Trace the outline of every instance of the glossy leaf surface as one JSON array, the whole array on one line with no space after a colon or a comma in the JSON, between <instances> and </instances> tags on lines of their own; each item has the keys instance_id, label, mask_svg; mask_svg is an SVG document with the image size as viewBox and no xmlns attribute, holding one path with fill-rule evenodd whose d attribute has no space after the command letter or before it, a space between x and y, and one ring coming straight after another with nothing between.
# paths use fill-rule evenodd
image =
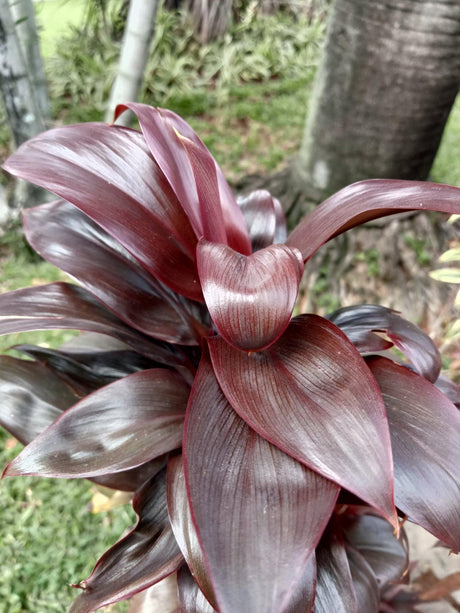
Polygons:
<instances>
[{"instance_id":1,"label":"glossy leaf surface","mask_svg":"<svg viewBox=\"0 0 460 613\"><path fill-rule=\"evenodd\" d=\"M431 210L452 214L460 212L460 188L426 182L382 179L374 179L357 182L340 190L307 214L287 238L286 244L291 247L296 247L301 251L304 261L308 260L320 246L335 236L352 228L375 219L399 212Z\"/></svg>"},{"instance_id":2,"label":"glossy leaf surface","mask_svg":"<svg viewBox=\"0 0 460 613\"><path fill-rule=\"evenodd\" d=\"M314 315L302 315L293 320L280 340L265 351L248 355L231 347L220 338L210 338L209 345L213 366L220 384L229 402L242 418L263 437L314 470L334 481L375 507L394 523L392 460L388 427L383 402L377 385L364 361L354 347L338 328L326 320Z\"/></svg>"},{"instance_id":3,"label":"glossy leaf surface","mask_svg":"<svg viewBox=\"0 0 460 613\"><path fill-rule=\"evenodd\" d=\"M393 527L385 520L379 516L368 514L358 514L353 517L349 515L344 524L344 535L347 543L357 550L371 568L381 590L390 584L399 582L408 568L408 545L407 538L403 529L399 539L395 537Z\"/></svg>"},{"instance_id":4,"label":"glossy leaf surface","mask_svg":"<svg viewBox=\"0 0 460 613\"><path fill-rule=\"evenodd\" d=\"M42 286L32 287L17 290L0 295L0 334L5 334L44 329L71 329L84 330L112 336L134 348L141 353L160 363L173 366L185 365L187 361L183 353L171 345L149 338L125 324L109 311L88 292L79 286L68 283L58 282Z\"/></svg>"},{"instance_id":5,"label":"glossy leaf surface","mask_svg":"<svg viewBox=\"0 0 460 613\"><path fill-rule=\"evenodd\" d=\"M460 412L438 389L415 373L384 358L369 359L369 366L381 389L389 421L394 459L396 505L414 521L446 543L455 551L460 550Z\"/></svg>"},{"instance_id":6,"label":"glossy leaf surface","mask_svg":"<svg viewBox=\"0 0 460 613\"><path fill-rule=\"evenodd\" d=\"M78 399L69 387L44 366L35 362L22 360L7 356L0 356L0 392L1 396L0 411L0 424L25 446L35 438L67 409L74 404Z\"/></svg>"},{"instance_id":7,"label":"glossy leaf surface","mask_svg":"<svg viewBox=\"0 0 460 613\"><path fill-rule=\"evenodd\" d=\"M137 116L146 141L154 158L167 178L177 197L187 214L198 238L204 237L210 240L219 240L241 253L248 255L251 251L249 236L241 212L221 170L202 141L186 121L170 110L153 108L145 104L130 103L116 107L116 117L127 108L131 109Z\"/></svg>"},{"instance_id":8,"label":"glossy leaf surface","mask_svg":"<svg viewBox=\"0 0 460 613\"><path fill-rule=\"evenodd\" d=\"M193 303L174 293L150 274L118 243L106 232L75 207L63 201L60 201L25 210L24 215L24 226L28 241L42 257L73 277L126 323L143 332L164 341L182 344L199 344L198 330L203 326L199 323L200 312L198 303Z\"/></svg>"},{"instance_id":9,"label":"glossy leaf surface","mask_svg":"<svg viewBox=\"0 0 460 613\"><path fill-rule=\"evenodd\" d=\"M313 550L319 539L333 509L338 492L338 487L307 468L260 437L235 413L220 390L207 357L203 356L188 408L184 440L184 467L192 514L221 613L238 613L245 610L254 613L278 612L286 608L294 595Z\"/></svg>"},{"instance_id":10,"label":"glossy leaf surface","mask_svg":"<svg viewBox=\"0 0 460 613\"><path fill-rule=\"evenodd\" d=\"M372 569L360 552L350 546L345 546L346 552L356 598L357 606L357 613L379 613L380 609L380 599L378 583Z\"/></svg>"},{"instance_id":11,"label":"glossy leaf surface","mask_svg":"<svg viewBox=\"0 0 460 613\"><path fill-rule=\"evenodd\" d=\"M148 270L175 291L198 301L201 297L194 261L196 237L182 208L168 183L152 157L141 133L117 126L95 123L88 123L58 128L42 133L21 146L5 163L4 169L16 176L41 186L78 207L118 241Z\"/></svg>"},{"instance_id":12,"label":"glossy leaf surface","mask_svg":"<svg viewBox=\"0 0 460 613\"><path fill-rule=\"evenodd\" d=\"M128 535L113 546L101 557L89 578L79 585L83 590L70 608L69 613L91 613L103 606L125 599L154 584L177 570L184 561L174 538L169 522L166 501L165 469L145 484L136 494L133 500L133 507L139 518L136 527Z\"/></svg>"},{"instance_id":13,"label":"glossy leaf surface","mask_svg":"<svg viewBox=\"0 0 460 613\"><path fill-rule=\"evenodd\" d=\"M195 580L210 603L216 607L215 597L201 548L191 514L186 487L182 456L178 455L169 458L167 473L167 493L168 507L172 528L178 544Z\"/></svg>"},{"instance_id":14,"label":"glossy leaf surface","mask_svg":"<svg viewBox=\"0 0 460 613\"><path fill-rule=\"evenodd\" d=\"M286 226L282 209L279 201L273 198L267 190L256 190L243 197L238 198L238 203L244 216L245 221L249 231L253 251L257 251L274 243L283 243L286 238Z\"/></svg>"},{"instance_id":15,"label":"glossy leaf surface","mask_svg":"<svg viewBox=\"0 0 460 613\"><path fill-rule=\"evenodd\" d=\"M290 250L283 245L272 245L247 257L240 254L228 247L200 240L197 250L198 269L207 307L218 330L228 343L240 349L249 350L260 350L270 345L283 333L289 322L296 301L300 279L303 271L303 265L296 252Z\"/></svg>"},{"instance_id":16,"label":"glossy leaf surface","mask_svg":"<svg viewBox=\"0 0 460 613\"><path fill-rule=\"evenodd\" d=\"M357 613L357 603L347 556L340 531L335 531L333 523L327 529L316 551L316 564L317 572L316 595L314 604L313 613Z\"/></svg>"},{"instance_id":17,"label":"glossy leaf surface","mask_svg":"<svg viewBox=\"0 0 460 613\"><path fill-rule=\"evenodd\" d=\"M328 319L341 328L361 353L365 353L387 348L384 341L374 333L379 332L384 332L397 348L404 353L420 374L432 382L436 381L439 375L441 367L441 356L431 338L416 325L404 319L391 309L375 305L359 305L340 309L328 316Z\"/></svg>"},{"instance_id":18,"label":"glossy leaf surface","mask_svg":"<svg viewBox=\"0 0 460 613\"><path fill-rule=\"evenodd\" d=\"M133 468L181 446L184 415L190 389L177 374L163 369L153 369L134 374L119 380L91 394L72 407L23 450L6 468L4 476L27 474L58 477L91 477Z\"/></svg>"},{"instance_id":19,"label":"glossy leaf surface","mask_svg":"<svg viewBox=\"0 0 460 613\"><path fill-rule=\"evenodd\" d=\"M181 613L214 613L215 609L211 606L199 588L188 568L187 565L183 565L178 572L178 586L179 598L181 606Z\"/></svg>"},{"instance_id":20,"label":"glossy leaf surface","mask_svg":"<svg viewBox=\"0 0 460 613\"><path fill-rule=\"evenodd\" d=\"M23 353L35 359L57 375L79 396L85 396L99 388L127 375L142 370L153 368L160 365L142 355L130 350L100 351L66 351L50 349L39 346L29 345L15 345L14 349Z\"/></svg>"}]
</instances>

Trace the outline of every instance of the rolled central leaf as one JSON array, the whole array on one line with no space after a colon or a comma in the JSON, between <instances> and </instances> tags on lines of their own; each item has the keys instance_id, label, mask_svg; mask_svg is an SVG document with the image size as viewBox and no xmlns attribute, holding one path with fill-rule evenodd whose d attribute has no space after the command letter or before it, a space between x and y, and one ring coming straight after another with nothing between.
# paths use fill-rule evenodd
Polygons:
<instances>
[{"instance_id":1,"label":"rolled central leaf","mask_svg":"<svg viewBox=\"0 0 460 613\"><path fill-rule=\"evenodd\" d=\"M197 264L204 297L212 318L219 332L228 343L239 349L253 351L265 349L278 339L287 327L293 311L304 266L299 250L279 244L269 246L249 256L245 256L224 245L201 240L197 248Z\"/></svg>"}]
</instances>

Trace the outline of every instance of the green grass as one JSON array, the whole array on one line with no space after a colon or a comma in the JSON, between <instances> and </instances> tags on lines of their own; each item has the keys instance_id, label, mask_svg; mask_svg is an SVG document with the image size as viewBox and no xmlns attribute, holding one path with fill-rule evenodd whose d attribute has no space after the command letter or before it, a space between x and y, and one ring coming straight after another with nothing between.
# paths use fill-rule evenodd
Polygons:
<instances>
[{"instance_id":1,"label":"green grass","mask_svg":"<svg viewBox=\"0 0 460 613\"><path fill-rule=\"evenodd\" d=\"M89 482L77 480L68 481L26 477L3 480L0 487L1 542L0 551L0 613L21 613L27 611L35 613L63 613L78 593L70 584L79 582L88 576L99 556L121 536L125 529L133 525L135 517L130 507L125 506L95 515L88 508L92 495ZM21 448L4 432L0 432L1 463L13 458Z\"/></svg>"}]
</instances>

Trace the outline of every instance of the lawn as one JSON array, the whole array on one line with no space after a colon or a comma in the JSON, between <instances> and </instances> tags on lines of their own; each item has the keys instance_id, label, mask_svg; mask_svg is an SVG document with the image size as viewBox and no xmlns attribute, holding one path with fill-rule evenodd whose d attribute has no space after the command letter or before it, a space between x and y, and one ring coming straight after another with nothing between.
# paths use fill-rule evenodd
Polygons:
<instances>
[{"instance_id":1,"label":"lawn","mask_svg":"<svg viewBox=\"0 0 460 613\"><path fill-rule=\"evenodd\" d=\"M0 613L43 613L64 612L75 591L67 586L85 578L98 558L135 519L129 505L95 514L90 511L89 504L96 491L90 482L27 478L6 479L0 486L0 507L3 521L0 530ZM178 71L177 79L168 87L157 81L157 90L151 87L143 94L146 102L168 106L184 115L203 138L231 181L247 173L267 173L279 169L299 148L310 88L313 79L321 30L317 24L311 24L312 51L309 63L296 73L290 66L285 75L242 81L230 75L225 82L216 82L211 90L204 85L184 87L184 78L172 53L164 51L168 42L166 33L161 40L163 52L160 64ZM37 3L37 17L40 24L43 53L48 60L49 75L56 74L55 91L61 92L57 101L60 121L72 122L97 117L102 106L85 104L83 100L103 95L98 79L106 67L92 58L85 63L90 75L86 81L78 72L72 82L66 80L66 64L62 64L58 75L54 62L58 47L58 39L68 32L71 25L78 25L83 18L85 2L78 0L48 0ZM0 252L0 292L61 279L63 274L33 255L16 233L4 237ZM457 101L432 171L433 180L460 186L460 101ZM25 341L54 347L73 333L39 332L32 334L0 338L0 349ZM0 436L0 467L17 454L20 445L3 432ZM203 72L220 57L215 49L200 50L200 62L207 53L208 63L202 66ZM297 24L278 24L276 32L295 38ZM275 40L275 34L267 31L266 38ZM76 103L69 91L81 96ZM151 71L151 84L158 76ZM286 66L294 63L287 57ZM198 79L198 69L192 78ZM256 56L252 68L256 70Z\"/></svg>"}]
</instances>

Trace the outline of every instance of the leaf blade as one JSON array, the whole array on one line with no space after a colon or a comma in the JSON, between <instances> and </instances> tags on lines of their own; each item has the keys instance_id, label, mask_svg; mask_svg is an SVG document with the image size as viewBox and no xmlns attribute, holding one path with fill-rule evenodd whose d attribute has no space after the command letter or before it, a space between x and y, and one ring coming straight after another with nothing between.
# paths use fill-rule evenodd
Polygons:
<instances>
[{"instance_id":1,"label":"leaf blade","mask_svg":"<svg viewBox=\"0 0 460 613\"><path fill-rule=\"evenodd\" d=\"M383 402L377 385L363 359L341 331L325 319L312 315L304 315L294 318L281 339L265 351L248 355L232 348L217 336L208 340L213 365L220 385L230 403L242 418L263 437L314 470L352 492L376 508L393 523L397 530L398 525L393 502L393 481L390 437Z\"/></svg>"},{"instance_id":2,"label":"leaf blade","mask_svg":"<svg viewBox=\"0 0 460 613\"><path fill-rule=\"evenodd\" d=\"M334 506L338 493L338 487L300 464L257 435L230 407L216 381L209 359L205 356L200 366L188 409L184 441L185 474L193 518L208 567L221 613L245 610L268 613L281 610L289 604ZM232 507L232 522L222 516L222 510Z\"/></svg>"}]
</instances>

